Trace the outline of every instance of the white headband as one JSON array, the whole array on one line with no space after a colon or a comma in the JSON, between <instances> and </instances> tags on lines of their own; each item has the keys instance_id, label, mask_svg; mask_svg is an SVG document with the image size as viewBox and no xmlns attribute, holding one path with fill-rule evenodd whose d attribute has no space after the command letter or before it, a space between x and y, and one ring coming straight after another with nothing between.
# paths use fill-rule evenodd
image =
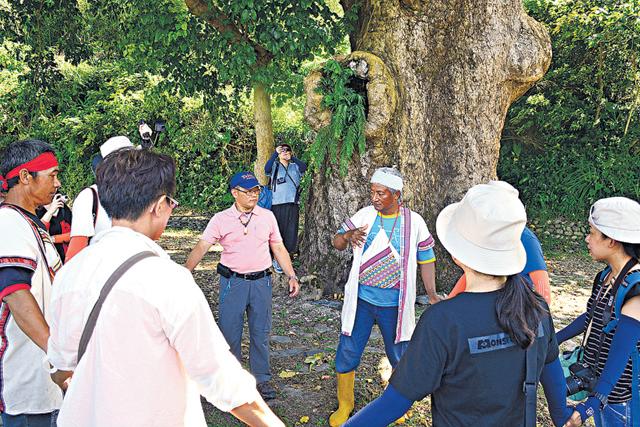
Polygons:
<instances>
[{"instance_id":1,"label":"white headband","mask_svg":"<svg viewBox=\"0 0 640 427\"><path fill-rule=\"evenodd\" d=\"M371 184L379 184L387 187L392 190L401 191L403 187L403 179L400 177L381 170L376 170L373 175L371 179Z\"/></svg>"}]
</instances>

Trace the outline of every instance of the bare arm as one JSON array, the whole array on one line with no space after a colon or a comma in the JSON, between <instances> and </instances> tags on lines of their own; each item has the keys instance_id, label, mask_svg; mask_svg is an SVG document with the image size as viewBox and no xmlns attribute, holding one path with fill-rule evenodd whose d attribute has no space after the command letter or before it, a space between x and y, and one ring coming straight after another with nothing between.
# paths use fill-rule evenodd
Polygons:
<instances>
[{"instance_id":1,"label":"bare arm","mask_svg":"<svg viewBox=\"0 0 640 427\"><path fill-rule=\"evenodd\" d=\"M289 254L286 248L282 242L272 243L271 242L270 247L272 252L277 261L281 266L283 271L289 278L289 297L295 297L299 292L300 285L299 284L298 279L295 274Z\"/></svg>"},{"instance_id":2,"label":"bare arm","mask_svg":"<svg viewBox=\"0 0 640 427\"><path fill-rule=\"evenodd\" d=\"M190 253L185 264L186 268L191 272L195 268L212 245L212 244L204 240L200 240Z\"/></svg>"},{"instance_id":3,"label":"bare arm","mask_svg":"<svg viewBox=\"0 0 640 427\"><path fill-rule=\"evenodd\" d=\"M238 407L234 408L231 412L235 417L250 426L260 427L264 426L273 427L284 427L284 423L276 416L260 397L257 401L250 403L246 403Z\"/></svg>"},{"instance_id":4,"label":"bare arm","mask_svg":"<svg viewBox=\"0 0 640 427\"><path fill-rule=\"evenodd\" d=\"M424 264L419 264L421 276L425 287L425 290L429 298L430 304L435 304L443 299L439 296L438 296L436 292L435 273L435 262L432 262Z\"/></svg>"},{"instance_id":5,"label":"bare arm","mask_svg":"<svg viewBox=\"0 0 640 427\"><path fill-rule=\"evenodd\" d=\"M621 313L625 315L633 318L636 320L640 321L640 295L631 298L625 303L622 308Z\"/></svg>"},{"instance_id":6,"label":"bare arm","mask_svg":"<svg viewBox=\"0 0 640 427\"><path fill-rule=\"evenodd\" d=\"M46 353L47 351L47 344L49 336L49 327L32 293L26 289L21 289L6 296L4 300L9 307L11 313L20 329L37 345Z\"/></svg>"}]
</instances>

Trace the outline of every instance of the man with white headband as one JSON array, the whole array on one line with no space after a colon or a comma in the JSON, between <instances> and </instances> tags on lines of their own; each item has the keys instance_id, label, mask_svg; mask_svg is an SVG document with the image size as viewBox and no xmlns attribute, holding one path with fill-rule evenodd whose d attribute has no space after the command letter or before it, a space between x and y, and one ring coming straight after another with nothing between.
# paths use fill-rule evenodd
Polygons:
<instances>
[{"instance_id":1,"label":"man with white headband","mask_svg":"<svg viewBox=\"0 0 640 427\"><path fill-rule=\"evenodd\" d=\"M353 252L353 264L345 288L345 295L342 313L342 331L336 355L337 389L339 408L330 417L330 426L341 426L348 418L354 407L354 387L355 373L368 340L374 323L378 324L384 341L386 354L392 367L395 367L403 353L415 327L416 272L418 265L431 304L439 301L435 288L435 268L434 241L422 216L401 205L402 175L394 168L377 168L371 179L371 205L363 208L350 218L345 220L335 236L332 243L337 250L344 250L351 244Z\"/></svg>"}]
</instances>

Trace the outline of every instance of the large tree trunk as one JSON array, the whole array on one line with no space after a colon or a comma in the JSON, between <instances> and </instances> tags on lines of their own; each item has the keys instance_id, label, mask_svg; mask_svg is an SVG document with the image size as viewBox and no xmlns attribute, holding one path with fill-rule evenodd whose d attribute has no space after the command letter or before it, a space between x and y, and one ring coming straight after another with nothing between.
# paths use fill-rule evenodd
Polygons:
<instances>
[{"instance_id":1,"label":"large tree trunk","mask_svg":"<svg viewBox=\"0 0 640 427\"><path fill-rule=\"evenodd\" d=\"M301 255L303 265L325 282L325 292L335 292L345 283L351 251L340 253L331 247L330 241L342 220L368 204L369 179L376 167L397 165L405 179L404 203L422 215L435 237L435 219L443 206L458 200L471 185L496 178L500 137L508 106L543 76L550 63L551 55L550 39L544 27L526 15L520 0L369 0L360 2L358 25L351 37L353 58L366 60L369 53L377 56L390 72L395 94L380 89L385 85L368 83L369 110L367 128L378 128L367 133L367 154L362 158L354 158L346 178L332 171L327 177L324 170L316 174L306 207L306 218ZM438 287L448 289L458 273L443 248L437 247ZM307 80L308 105L305 114L315 128L327 123L317 119L322 113L319 108L313 108L313 77ZM352 8L356 0L342 0L344 8Z\"/></svg>"},{"instance_id":2,"label":"large tree trunk","mask_svg":"<svg viewBox=\"0 0 640 427\"><path fill-rule=\"evenodd\" d=\"M256 136L257 152L257 156L254 168L254 173L262 185L266 184L267 179L264 171L264 167L267 161L274 150L274 140L272 118L270 100L270 96L262 83L255 83L253 88L254 108L254 121Z\"/></svg>"}]
</instances>

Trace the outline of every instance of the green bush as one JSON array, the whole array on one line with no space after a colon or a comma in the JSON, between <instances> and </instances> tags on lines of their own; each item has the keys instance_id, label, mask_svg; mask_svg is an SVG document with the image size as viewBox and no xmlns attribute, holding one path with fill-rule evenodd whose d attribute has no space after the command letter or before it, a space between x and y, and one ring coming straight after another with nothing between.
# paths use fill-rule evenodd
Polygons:
<instances>
[{"instance_id":1,"label":"green bush","mask_svg":"<svg viewBox=\"0 0 640 427\"><path fill-rule=\"evenodd\" d=\"M525 5L532 16L546 25L551 35L554 55L551 66L545 77L526 95L513 105L508 115L503 135L498 174L518 187L532 215L547 217L558 215L583 219L590 204L599 198L617 195L640 198L639 178L640 127L640 2L613 2L606 0L526 0Z\"/></svg>"},{"instance_id":2,"label":"green bush","mask_svg":"<svg viewBox=\"0 0 640 427\"><path fill-rule=\"evenodd\" d=\"M19 96L33 90L27 81L18 81L11 75L0 75L0 148L20 138L38 138L50 142L55 148L61 162L61 178L64 191L72 196L94 181L90 166L91 157L99 151L99 146L110 136L121 134L129 136L134 143L140 143L136 125L141 118L150 122L162 118L166 123L166 134L160 137L156 149L174 156L178 167L178 198L182 204L206 211L214 211L230 205L232 199L227 190L227 182L230 175L238 170L251 168L255 158L255 138L250 108L243 104L241 108L230 108L223 114L214 115L204 107L202 99L182 97L167 90L162 78L147 74L131 74L114 63L91 64L83 63L76 66L60 61L61 78L49 88L43 108L30 120L16 120L28 107L24 97ZM277 124L277 138L286 139L303 152L303 127L300 120L292 120L286 106L275 110L277 117L286 117ZM288 127L285 122L294 122Z\"/></svg>"}]
</instances>

